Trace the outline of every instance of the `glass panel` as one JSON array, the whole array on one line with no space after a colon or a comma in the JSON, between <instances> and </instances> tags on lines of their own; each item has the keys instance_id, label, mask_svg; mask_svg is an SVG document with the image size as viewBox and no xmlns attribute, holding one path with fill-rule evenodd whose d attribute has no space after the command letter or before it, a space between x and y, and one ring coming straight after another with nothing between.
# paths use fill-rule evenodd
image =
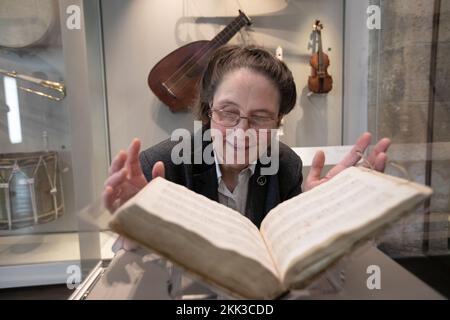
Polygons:
<instances>
[{"instance_id":1,"label":"glass panel","mask_svg":"<svg viewBox=\"0 0 450 320\"><path fill-rule=\"evenodd\" d=\"M194 41L214 38L242 9L252 19L253 27L240 29L228 43L261 45L274 54L279 53L293 73L297 86L297 106L283 121L279 138L289 146L305 148L302 158L307 175L315 147L329 146L335 157L327 157L326 170L339 161L348 148L335 145L352 144L361 132L368 130L378 139L389 136L392 140L386 172L432 186L435 192L429 203L393 225L377 238L379 248L444 295L450 296L449 264L450 168L450 99L448 87L450 71L450 1L434 0L352 0L235 2L229 1L188 0L176 2L160 0L149 1L97 0L1 0L0 12L0 288L52 284L73 285L91 275L87 288L99 278L107 264L98 263L112 257L111 246L116 236L109 232L106 223L109 215L102 206L100 199L110 160L135 137L141 138L143 150L169 137L176 128L192 129L194 116L191 112L173 112L153 94L147 83L149 72L160 60L175 49ZM323 48L331 60L328 71L333 77L333 89L327 94L312 94L308 87L311 54L318 46L317 34L312 32L314 20L320 18L323 24ZM153 265L168 267L154 277L163 282L163 292L178 299L194 281L157 256ZM381 28L365 28L369 4L380 9ZM137 261L150 262L149 253L137 250ZM343 285L345 280L340 271L329 273ZM121 260L115 260L114 267L124 269ZM361 282L365 293L367 282ZM79 289L78 299L85 294Z\"/></svg>"},{"instance_id":2,"label":"glass panel","mask_svg":"<svg viewBox=\"0 0 450 320\"><path fill-rule=\"evenodd\" d=\"M448 1L391 0L370 2L380 7L383 26L381 30L370 33L368 109L368 117L369 129L376 134L376 138L390 137L393 143L388 157L405 169L405 174L393 166L388 166L387 173L395 175L406 175L411 179L430 186L435 190L430 202L391 227L383 236L380 248L443 293L450 296L450 284L447 273L440 271L449 269L450 168L450 99L448 85L450 70L450 60L448 59L450 34L450 5Z\"/></svg>"},{"instance_id":3,"label":"glass panel","mask_svg":"<svg viewBox=\"0 0 450 320\"><path fill-rule=\"evenodd\" d=\"M81 275L84 259L100 260L100 254L87 253L83 243L87 228L76 214L99 195L107 170L108 164L101 50L97 48L100 38L99 5L96 1L85 7L82 1L22 1L4 0L0 7L0 220L0 288L65 283L70 275ZM70 30L65 21L71 16L85 22ZM89 235L91 248L97 248L99 244L98 231L95 238ZM90 10L90 15L81 20L86 10ZM92 64L98 66L87 72ZM73 10L66 10L71 3Z\"/></svg>"}]
</instances>

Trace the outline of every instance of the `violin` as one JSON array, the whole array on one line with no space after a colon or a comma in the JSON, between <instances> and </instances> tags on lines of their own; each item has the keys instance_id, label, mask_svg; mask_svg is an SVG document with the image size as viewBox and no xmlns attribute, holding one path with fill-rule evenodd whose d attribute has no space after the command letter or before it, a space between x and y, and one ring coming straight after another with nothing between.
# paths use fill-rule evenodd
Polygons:
<instances>
[{"instance_id":1,"label":"violin","mask_svg":"<svg viewBox=\"0 0 450 320\"><path fill-rule=\"evenodd\" d=\"M328 55L323 52L322 45L322 40L321 31L323 30L323 26L320 20L316 20L313 29L317 36L318 45L317 52L313 53L310 60L311 70L311 75L308 80L308 87L311 92L321 94L327 93L331 91L333 82L332 77L328 73L327 69L330 65L330 61Z\"/></svg>"}]
</instances>

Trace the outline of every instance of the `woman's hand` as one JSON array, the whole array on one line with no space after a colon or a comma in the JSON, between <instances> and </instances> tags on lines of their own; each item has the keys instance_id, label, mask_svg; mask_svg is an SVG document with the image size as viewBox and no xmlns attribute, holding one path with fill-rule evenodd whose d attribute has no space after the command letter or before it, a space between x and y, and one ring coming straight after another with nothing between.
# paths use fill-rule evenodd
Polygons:
<instances>
[{"instance_id":1,"label":"woman's hand","mask_svg":"<svg viewBox=\"0 0 450 320\"><path fill-rule=\"evenodd\" d=\"M139 160L140 140L134 138L126 153L122 149L113 161L109 170L109 176L105 182L105 188L102 196L104 205L112 214L125 202L132 197L147 185L147 181L142 171ZM159 161L154 166L152 170L152 178L165 177L165 171L163 162ZM123 237L122 247L126 250L133 250L138 248L138 245L134 242Z\"/></svg>"},{"instance_id":2,"label":"woman's hand","mask_svg":"<svg viewBox=\"0 0 450 320\"><path fill-rule=\"evenodd\" d=\"M321 184L327 181L345 169L357 164L361 158L360 155L364 153L366 149L370 144L371 140L371 134L367 132L360 136L352 149L340 163L335 166L327 173L325 177L321 178L322 169L323 169L325 161L325 156L323 151L319 151L315 154L309 174L305 182L304 191L308 191ZM382 138L377 144L367 159L371 166L377 171L384 172L387 159L386 152L391 143L390 139L386 138ZM363 166L368 166L365 162Z\"/></svg>"},{"instance_id":3,"label":"woman's hand","mask_svg":"<svg viewBox=\"0 0 450 320\"><path fill-rule=\"evenodd\" d=\"M104 205L112 214L125 202L146 186L147 181L142 171L139 160L140 140L134 138L126 152L121 150L113 161L109 170L109 176L105 182L105 188L102 196ZM154 166L152 170L152 177L165 177L164 165L160 160Z\"/></svg>"}]
</instances>

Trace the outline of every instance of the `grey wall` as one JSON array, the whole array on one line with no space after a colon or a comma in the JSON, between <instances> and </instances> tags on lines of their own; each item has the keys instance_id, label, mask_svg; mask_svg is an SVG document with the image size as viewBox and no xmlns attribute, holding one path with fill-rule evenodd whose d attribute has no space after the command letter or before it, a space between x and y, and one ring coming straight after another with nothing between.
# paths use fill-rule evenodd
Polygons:
<instances>
[{"instance_id":1,"label":"grey wall","mask_svg":"<svg viewBox=\"0 0 450 320\"><path fill-rule=\"evenodd\" d=\"M217 16L229 17L229 22L237 14L238 6L236 1L212 1L200 0L170 1L156 0L152 1L140 0L129 1L117 0L102 1L107 93L108 101L111 151L114 155L122 148L126 148L133 137L140 137L143 141L143 147L148 147L170 136L172 130L182 127L192 129L192 115L185 113L174 114L156 98L147 86L147 76L152 67L166 55L180 46L192 41L213 38L225 25ZM293 72L297 85L299 98L297 109L287 116L282 140L292 146L341 145L343 33L343 1L332 0L264 1L239 1L242 10L250 16L254 23L251 29L243 30L232 39L231 43L249 43L261 45L274 52L277 46L282 46L284 50L284 59ZM331 60L329 71L334 79L334 90L326 96L307 96L307 80L310 73L309 59L311 54L310 41L312 26L316 18L321 19L325 27L323 34L324 48L332 50L328 52ZM195 23L196 17L205 17L208 23Z\"/></svg>"},{"instance_id":2,"label":"grey wall","mask_svg":"<svg viewBox=\"0 0 450 320\"><path fill-rule=\"evenodd\" d=\"M439 36L436 42L437 50L434 95L430 88L430 80L433 76L432 60L434 1L424 0L370 0L381 6L382 22L382 29L378 32L370 34L369 84L368 91L368 114L369 126L378 137L389 136L393 142L393 147L388 155L392 160L401 159L400 163L412 179L420 183L426 183L426 160L431 161L431 186L434 190L428 217L423 208L405 218L386 233L383 249L390 254L402 256L448 253L448 245L450 201L450 161L448 157L438 158L439 153L449 154L448 143L450 139L450 97L448 88L450 69L449 49L450 45L450 1L441 1L440 13ZM430 146L433 152L427 155L427 135L431 133L428 129L433 129L432 139L435 144ZM402 174L396 169L389 165L387 172L394 175ZM434 115L429 114L431 98L435 98ZM395 148L403 143L407 148Z\"/></svg>"}]
</instances>

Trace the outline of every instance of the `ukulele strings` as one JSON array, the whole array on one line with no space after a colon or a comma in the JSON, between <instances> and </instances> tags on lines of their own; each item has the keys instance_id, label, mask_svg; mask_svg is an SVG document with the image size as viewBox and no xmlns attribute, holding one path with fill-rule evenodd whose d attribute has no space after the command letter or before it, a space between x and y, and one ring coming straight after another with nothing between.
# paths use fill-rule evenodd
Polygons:
<instances>
[{"instance_id":1,"label":"ukulele strings","mask_svg":"<svg viewBox=\"0 0 450 320\"><path fill-rule=\"evenodd\" d=\"M195 64L194 60L199 60L203 58L203 56L207 54L207 50L206 52L203 51L207 48L203 47L193 55L179 68L164 82L168 85L169 89L170 87L171 89L172 85L176 84L178 80L172 83L170 83L171 79L175 77L178 77L179 74L184 74L188 71L189 71L191 67ZM189 69L188 67L190 64ZM188 69L186 70L187 67Z\"/></svg>"},{"instance_id":2,"label":"ukulele strings","mask_svg":"<svg viewBox=\"0 0 450 320\"><path fill-rule=\"evenodd\" d=\"M168 83L169 88L173 89L179 82L183 80L185 74L191 71L195 66L195 62L191 61L195 59L199 61L209 54L210 51L214 50L216 44L211 45L213 46L208 47L206 51L205 52L201 52L205 50L203 48L189 59L184 65L180 68L170 77L166 81L167 85ZM231 23L230 25L230 31L234 31L235 27L238 27L237 31L238 29L239 31L239 22L240 21L236 20ZM226 35L220 36L220 32L216 38L216 39L220 40L226 38ZM175 77L176 74L178 78L176 81L172 82L169 85L170 80ZM231 27L232 24L236 24L237 21L237 25ZM199 55L201 56L197 59L198 54ZM187 68L186 72L182 69L186 69ZM181 75L178 77L177 73ZM191 65L188 67L189 63ZM181 84L183 83L182 81Z\"/></svg>"},{"instance_id":3,"label":"ukulele strings","mask_svg":"<svg viewBox=\"0 0 450 320\"><path fill-rule=\"evenodd\" d=\"M203 48L196 53L175 72L168 78L165 82L170 89L172 89L183 79L183 75L191 71L195 67L195 63L193 60L199 61L209 54L210 51L214 50L215 44L205 49ZM230 25L230 31L235 31L236 26L238 31L240 27L241 18L239 15ZM222 37L219 33L215 38L219 40L226 38L226 34L229 34L228 30ZM171 83L171 79L177 77L176 81L172 82ZM183 69L188 69L184 71Z\"/></svg>"},{"instance_id":4,"label":"ukulele strings","mask_svg":"<svg viewBox=\"0 0 450 320\"><path fill-rule=\"evenodd\" d=\"M200 53L200 57L197 59L200 60L205 56L207 55L209 51L213 49L212 47L208 47L206 51L207 52L201 53L205 49L203 48L196 53L173 74L166 81L167 83L171 81L169 80L174 77L177 73L180 73L182 69L185 69L192 61L192 60L196 59ZM230 24L230 31L233 31L235 27L234 25L237 24L238 29L239 28L239 24L240 22L241 16L239 16L233 20ZM222 37L222 39L226 37L226 35L220 36L221 32L214 38L220 40ZM185 72L183 70L183 74L187 72L191 70L190 69L194 67L195 63L192 63L188 70ZM229 34L228 30L226 33ZM223 31L226 29L222 30Z\"/></svg>"}]
</instances>

